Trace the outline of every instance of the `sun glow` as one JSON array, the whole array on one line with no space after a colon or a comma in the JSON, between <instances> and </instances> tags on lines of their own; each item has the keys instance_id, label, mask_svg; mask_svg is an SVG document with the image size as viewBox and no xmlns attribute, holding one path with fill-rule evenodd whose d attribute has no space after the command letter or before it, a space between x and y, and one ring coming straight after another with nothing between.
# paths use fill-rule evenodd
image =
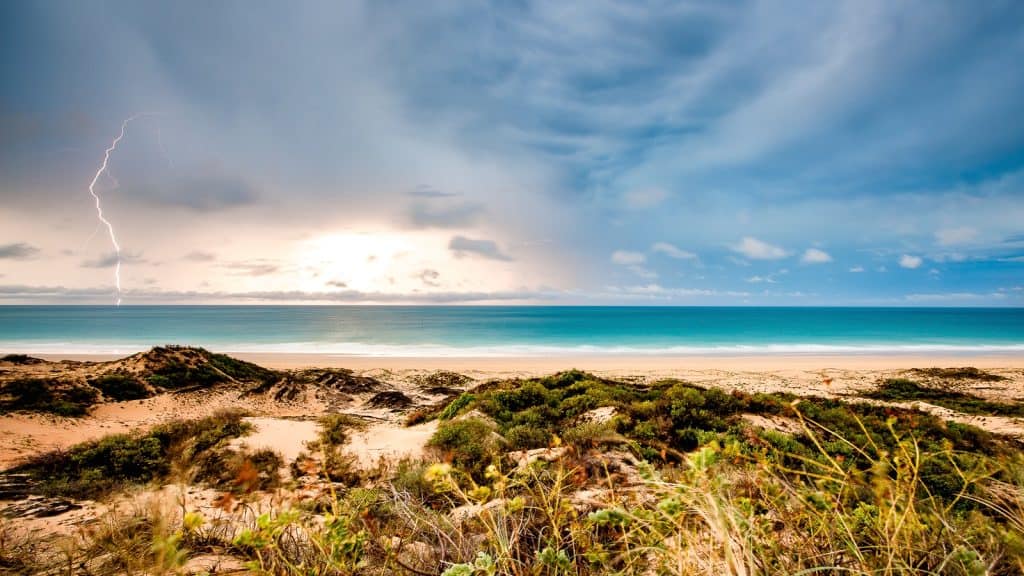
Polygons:
<instances>
[{"instance_id":1,"label":"sun glow","mask_svg":"<svg viewBox=\"0 0 1024 576\"><path fill-rule=\"evenodd\" d=\"M410 270L424 267L430 262L442 262L447 256L443 239L423 234L407 234L391 232L348 232L323 235L302 243L295 260L302 266L304 290L321 291L404 292L413 287L419 287L420 281L410 274Z\"/></svg>"}]
</instances>

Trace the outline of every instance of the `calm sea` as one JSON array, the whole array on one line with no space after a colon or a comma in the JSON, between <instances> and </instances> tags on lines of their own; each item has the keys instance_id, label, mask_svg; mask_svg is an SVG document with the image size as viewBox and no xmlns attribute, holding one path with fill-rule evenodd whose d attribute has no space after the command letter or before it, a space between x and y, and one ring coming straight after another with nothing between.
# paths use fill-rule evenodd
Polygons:
<instances>
[{"instance_id":1,"label":"calm sea","mask_svg":"<svg viewBox=\"0 0 1024 576\"><path fill-rule=\"evenodd\" d=\"M1024 309L882 308L638 307L331 306L0 306L0 352L127 353L166 343L198 345L225 352L313 352L346 355L397 356L499 356L619 354L658 354L679 355L879 353L966 354L1024 354Z\"/></svg>"}]
</instances>

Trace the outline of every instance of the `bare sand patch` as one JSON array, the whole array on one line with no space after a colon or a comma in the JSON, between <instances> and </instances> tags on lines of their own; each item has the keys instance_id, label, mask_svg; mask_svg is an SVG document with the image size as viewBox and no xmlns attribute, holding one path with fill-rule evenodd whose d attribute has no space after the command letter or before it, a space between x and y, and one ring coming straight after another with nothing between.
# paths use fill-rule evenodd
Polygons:
<instances>
[{"instance_id":1,"label":"bare sand patch","mask_svg":"<svg viewBox=\"0 0 1024 576\"><path fill-rule=\"evenodd\" d=\"M264 417L247 417L243 419L254 426L254 431L249 435L234 439L230 444L234 448L244 447L252 451L264 449L270 449L281 455L285 463L289 464L297 458L301 452L306 451L307 443L317 439L320 427L317 421Z\"/></svg>"},{"instance_id":2,"label":"bare sand patch","mask_svg":"<svg viewBox=\"0 0 1024 576\"><path fill-rule=\"evenodd\" d=\"M437 420L410 427L404 427L397 423L387 422L373 425L354 433L345 450L357 457L360 465L365 468L372 467L382 459L394 461L406 458L422 458L427 443L437 428Z\"/></svg>"}]
</instances>

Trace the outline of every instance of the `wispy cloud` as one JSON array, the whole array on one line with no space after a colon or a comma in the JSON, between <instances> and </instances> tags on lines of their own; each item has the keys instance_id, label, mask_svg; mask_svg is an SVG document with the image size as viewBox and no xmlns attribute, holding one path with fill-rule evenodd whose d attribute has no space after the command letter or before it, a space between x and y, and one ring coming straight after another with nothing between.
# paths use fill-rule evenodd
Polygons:
<instances>
[{"instance_id":1,"label":"wispy cloud","mask_svg":"<svg viewBox=\"0 0 1024 576\"><path fill-rule=\"evenodd\" d=\"M231 273L236 275L257 277L268 276L278 273L281 269L280 263L257 260L253 261L243 261L226 263L221 265L224 268L228 269Z\"/></svg>"},{"instance_id":2,"label":"wispy cloud","mask_svg":"<svg viewBox=\"0 0 1024 576\"><path fill-rule=\"evenodd\" d=\"M941 246L948 246L964 244L970 242L976 238L978 234L977 230L971 227L965 226L942 229L935 233L936 242Z\"/></svg>"},{"instance_id":3,"label":"wispy cloud","mask_svg":"<svg viewBox=\"0 0 1024 576\"><path fill-rule=\"evenodd\" d=\"M695 253L683 250L668 242L658 242L652 245L651 249L653 252L662 254L674 259L687 260L695 259L698 257Z\"/></svg>"},{"instance_id":4,"label":"wispy cloud","mask_svg":"<svg viewBox=\"0 0 1024 576\"><path fill-rule=\"evenodd\" d=\"M136 253L123 251L119 256L116 252L111 252L95 258L82 261L79 265L84 268L110 268L115 267L119 260L122 264L133 264L146 263L147 261L140 253Z\"/></svg>"},{"instance_id":5,"label":"wispy cloud","mask_svg":"<svg viewBox=\"0 0 1024 576\"><path fill-rule=\"evenodd\" d=\"M458 193L442 191L428 185L419 185L414 189L407 194L417 198L431 199L458 197Z\"/></svg>"},{"instance_id":6,"label":"wispy cloud","mask_svg":"<svg viewBox=\"0 0 1024 576\"><path fill-rule=\"evenodd\" d=\"M217 259L217 255L211 252L199 251L193 251L186 254L182 259L193 262L211 262Z\"/></svg>"}]
</instances>

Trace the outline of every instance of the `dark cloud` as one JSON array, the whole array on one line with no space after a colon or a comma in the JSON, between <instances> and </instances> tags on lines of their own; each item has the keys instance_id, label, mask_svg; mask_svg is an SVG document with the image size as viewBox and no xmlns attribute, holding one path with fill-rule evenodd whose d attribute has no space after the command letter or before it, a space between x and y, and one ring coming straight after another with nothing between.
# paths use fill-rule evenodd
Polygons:
<instances>
[{"instance_id":1,"label":"dark cloud","mask_svg":"<svg viewBox=\"0 0 1024 576\"><path fill-rule=\"evenodd\" d=\"M0 259L26 260L31 258L39 253L39 249L29 244L21 242L0 245Z\"/></svg>"},{"instance_id":2,"label":"dark cloud","mask_svg":"<svg viewBox=\"0 0 1024 576\"><path fill-rule=\"evenodd\" d=\"M431 269L424 269L416 276L422 281L424 285L431 287L437 287L440 285L438 281L440 274L437 270Z\"/></svg>"},{"instance_id":3,"label":"dark cloud","mask_svg":"<svg viewBox=\"0 0 1024 576\"><path fill-rule=\"evenodd\" d=\"M449 205L438 205L434 203L416 203L411 206L408 216L411 224L414 228L461 228L473 225L477 222L484 211L483 207L478 204L465 202Z\"/></svg>"},{"instance_id":4,"label":"dark cloud","mask_svg":"<svg viewBox=\"0 0 1024 576\"><path fill-rule=\"evenodd\" d=\"M167 204L181 206L200 211L216 211L255 203L258 199L257 191L251 184L241 179L217 175L188 177L180 180L172 186L164 188L158 199Z\"/></svg>"},{"instance_id":5,"label":"dark cloud","mask_svg":"<svg viewBox=\"0 0 1024 576\"><path fill-rule=\"evenodd\" d=\"M458 196L458 194L451 192L447 192L436 189L427 185L419 185L413 190L407 193L409 194L407 195L419 198L430 199L449 198Z\"/></svg>"},{"instance_id":6,"label":"dark cloud","mask_svg":"<svg viewBox=\"0 0 1024 576\"><path fill-rule=\"evenodd\" d=\"M331 287L339 288L343 289L348 288L348 284L346 282L338 280L332 280L327 282L327 285Z\"/></svg>"},{"instance_id":7,"label":"dark cloud","mask_svg":"<svg viewBox=\"0 0 1024 576\"><path fill-rule=\"evenodd\" d=\"M101 296L111 296L112 290L108 288L69 288L62 286L7 285L0 285L0 298L30 298L35 297L58 296L60 297L67 296L78 299L93 298Z\"/></svg>"},{"instance_id":8,"label":"dark cloud","mask_svg":"<svg viewBox=\"0 0 1024 576\"><path fill-rule=\"evenodd\" d=\"M473 256L477 256L493 260L510 261L514 259L503 253L494 241L483 239L473 239L460 235L452 238L449 243L449 249L454 253L456 257Z\"/></svg>"},{"instance_id":9,"label":"dark cloud","mask_svg":"<svg viewBox=\"0 0 1024 576\"><path fill-rule=\"evenodd\" d=\"M182 259L194 262L211 262L216 260L217 258L216 254L210 252L198 251L192 251L185 255Z\"/></svg>"},{"instance_id":10,"label":"dark cloud","mask_svg":"<svg viewBox=\"0 0 1024 576\"><path fill-rule=\"evenodd\" d=\"M141 253L135 253L123 252L119 255L115 252L111 252L96 258L83 261L79 265L84 268L111 268L115 266L119 260L123 264L135 264L148 262L143 258Z\"/></svg>"}]
</instances>

